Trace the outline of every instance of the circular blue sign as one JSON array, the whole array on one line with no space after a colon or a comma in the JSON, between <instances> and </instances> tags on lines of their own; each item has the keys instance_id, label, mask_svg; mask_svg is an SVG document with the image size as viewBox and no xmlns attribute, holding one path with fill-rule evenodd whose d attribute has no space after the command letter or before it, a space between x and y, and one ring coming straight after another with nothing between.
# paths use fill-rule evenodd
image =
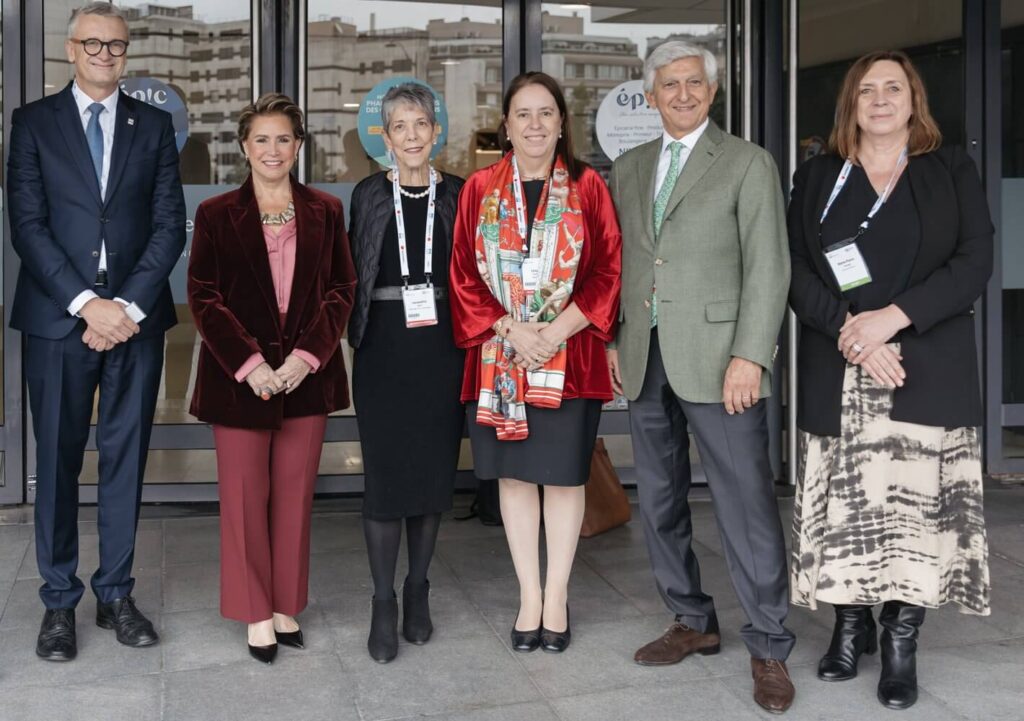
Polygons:
<instances>
[{"instance_id":1,"label":"circular blue sign","mask_svg":"<svg viewBox=\"0 0 1024 721\"><path fill-rule=\"evenodd\" d=\"M434 107L437 121L441 128L441 132L436 143L431 152L432 160L446 143L448 127L448 118L446 106L438 94L430 85L416 78L405 76L398 76L380 82L369 91L361 103L358 115L358 132L360 140L366 153L382 166L387 167L389 163L383 137L383 130L381 116L381 108L384 95L393 87L406 83L416 83L429 89L435 97Z\"/></svg>"},{"instance_id":2,"label":"circular blue sign","mask_svg":"<svg viewBox=\"0 0 1024 721\"><path fill-rule=\"evenodd\" d=\"M130 77L122 80L120 86L123 91L135 99L165 111L171 114L177 149L181 152L188 138L188 113L181 90L156 79L143 77Z\"/></svg>"}]
</instances>

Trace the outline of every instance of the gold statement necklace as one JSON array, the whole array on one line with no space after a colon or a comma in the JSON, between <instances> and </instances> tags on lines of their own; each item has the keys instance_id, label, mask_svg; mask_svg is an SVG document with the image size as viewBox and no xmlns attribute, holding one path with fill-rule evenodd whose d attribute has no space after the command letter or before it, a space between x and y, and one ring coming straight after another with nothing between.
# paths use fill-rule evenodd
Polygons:
<instances>
[{"instance_id":1,"label":"gold statement necklace","mask_svg":"<svg viewBox=\"0 0 1024 721\"><path fill-rule=\"evenodd\" d=\"M278 213L261 213L261 223L264 225L270 225L277 226L284 225L295 217L295 210L293 201L290 200L285 210Z\"/></svg>"}]
</instances>

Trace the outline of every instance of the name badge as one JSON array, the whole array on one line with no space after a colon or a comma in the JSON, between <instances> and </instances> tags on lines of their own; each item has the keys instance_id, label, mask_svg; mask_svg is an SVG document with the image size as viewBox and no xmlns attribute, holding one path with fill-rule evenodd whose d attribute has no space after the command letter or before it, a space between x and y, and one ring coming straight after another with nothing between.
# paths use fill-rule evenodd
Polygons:
<instances>
[{"instance_id":1,"label":"name badge","mask_svg":"<svg viewBox=\"0 0 1024 721\"><path fill-rule=\"evenodd\" d=\"M541 279L541 259L536 257L532 257L523 259L522 269L522 273L524 289L528 291L534 291L539 287Z\"/></svg>"},{"instance_id":2,"label":"name badge","mask_svg":"<svg viewBox=\"0 0 1024 721\"><path fill-rule=\"evenodd\" d=\"M824 249L825 256L840 287L843 292L871 283L872 278L866 263L854 238L848 238Z\"/></svg>"},{"instance_id":3,"label":"name badge","mask_svg":"<svg viewBox=\"0 0 1024 721\"><path fill-rule=\"evenodd\" d=\"M409 328L436 325L438 320L433 286L425 284L416 285L403 287L402 295L406 324Z\"/></svg>"}]
</instances>

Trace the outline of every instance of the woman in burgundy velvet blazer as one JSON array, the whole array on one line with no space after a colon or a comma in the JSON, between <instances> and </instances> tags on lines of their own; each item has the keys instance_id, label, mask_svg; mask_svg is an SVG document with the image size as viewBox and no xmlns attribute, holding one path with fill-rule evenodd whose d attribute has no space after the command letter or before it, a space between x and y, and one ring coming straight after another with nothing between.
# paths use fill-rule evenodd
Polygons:
<instances>
[{"instance_id":1,"label":"woman in burgundy velvet blazer","mask_svg":"<svg viewBox=\"0 0 1024 721\"><path fill-rule=\"evenodd\" d=\"M328 413L350 405L340 340L353 304L356 281L340 200L297 183L290 175L304 137L302 111L286 96L268 93L240 113L238 137L252 173L240 188L203 202L197 210L188 277L189 305L202 340L191 413L214 428L221 516L221 612L225 617L248 623L249 654L261 662L272 663L279 644L303 648L303 635L294 617L307 605L311 506Z\"/></svg>"}]
</instances>

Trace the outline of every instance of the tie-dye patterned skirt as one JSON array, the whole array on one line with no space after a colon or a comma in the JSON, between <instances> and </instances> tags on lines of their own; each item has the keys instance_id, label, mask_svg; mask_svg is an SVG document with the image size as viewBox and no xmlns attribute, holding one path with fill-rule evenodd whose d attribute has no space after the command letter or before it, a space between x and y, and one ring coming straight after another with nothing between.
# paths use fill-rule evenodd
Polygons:
<instances>
[{"instance_id":1,"label":"tie-dye patterned skirt","mask_svg":"<svg viewBox=\"0 0 1024 721\"><path fill-rule=\"evenodd\" d=\"M930 608L954 601L962 612L988 616L990 591L983 509L982 462L976 427L942 428L890 420L892 391L877 384L863 368L848 364L843 387L841 437L824 437L801 432L790 573L793 604L817 608L817 602L872 605L893 599Z\"/></svg>"}]
</instances>

